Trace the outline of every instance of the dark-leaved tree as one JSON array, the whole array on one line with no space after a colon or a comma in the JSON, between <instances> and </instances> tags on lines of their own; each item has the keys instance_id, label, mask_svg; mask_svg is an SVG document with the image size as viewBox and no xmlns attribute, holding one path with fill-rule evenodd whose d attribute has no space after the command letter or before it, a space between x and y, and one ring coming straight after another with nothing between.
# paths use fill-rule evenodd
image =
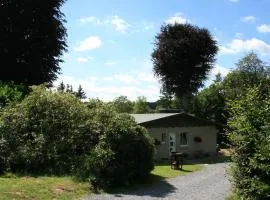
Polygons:
<instances>
[{"instance_id":1,"label":"dark-leaved tree","mask_svg":"<svg viewBox=\"0 0 270 200\"><path fill-rule=\"evenodd\" d=\"M60 11L60 7L64 4L65 0L42 1L32 0L6 0L0 2L0 59L3 66L1 67L0 80L7 82L13 81L15 84L36 85L46 82L50 84L56 79L60 71L59 64L62 62L61 57L66 50L66 29L64 26L64 14Z\"/></svg>"},{"instance_id":2,"label":"dark-leaved tree","mask_svg":"<svg viewBox=\"0 0 270 200\"><path fill-rule=\"evenodd\" d=\"M86 99L86 94L81 85L80 84L77 90L78 91L74 93L77 98L82 99Z\"/></svg>"},{"instance_id":3,"label":"dark-leaved tree","mask_svg":"<svg viewBox=\"0 0 270 200\"><path fill-rule=\"evenodd\" d=\"M162 84L162 91L179 97L184 98L190 93L196 92L199 88L203 86L203 81L206 79L209 72L213 67L215 60L215 56L218 50L217 44L207 29L194 26L190 24L166 24L161 27L160 33L156 36L154 44L154 50L152 54L152 59L154 66L154 73L160 80Z\"/></svg>"}]
</instances>

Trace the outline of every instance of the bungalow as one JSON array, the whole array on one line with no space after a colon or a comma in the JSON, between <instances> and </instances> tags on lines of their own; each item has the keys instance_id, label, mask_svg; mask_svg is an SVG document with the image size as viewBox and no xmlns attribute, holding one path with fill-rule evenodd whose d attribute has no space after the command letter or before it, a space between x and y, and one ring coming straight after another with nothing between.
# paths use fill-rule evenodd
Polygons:
<instances>
[{"instance_id":1,"label":"bungalow","mask_svg":"<svg viewBox=\"0 0 270 200\"><path fill-rule=\"evenodd\" d=\"M156 113L152 114L131 114L135 119L138 124L145 127L149 132L151 136L155 139L156 149L155 160L166 160L170 158L171 152L182 152L186 154L190 157L197 157L201 156L212 155L216 153L217 135L217 130L213 122L208 121L194 116L190 114L184 113Z\"/></svg>"}]
</instances>

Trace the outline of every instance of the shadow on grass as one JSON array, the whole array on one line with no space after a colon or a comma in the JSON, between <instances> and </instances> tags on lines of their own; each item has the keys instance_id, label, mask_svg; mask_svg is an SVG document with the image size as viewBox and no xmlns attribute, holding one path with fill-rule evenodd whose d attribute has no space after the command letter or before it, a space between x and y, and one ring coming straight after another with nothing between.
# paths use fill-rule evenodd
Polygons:
<instances>
[{"instance_id":1,"label":"shadow on grass","mask_svg":"<svg viewBox=\"0 0 270 200\"><path fill-rule=\"evenodd\" d=\"M178 169L179 171L186 172L194 172L190 170L186 170L182 168L183 169Z\"/></svg>"},{"instance_id":2,"label":"shadow on grass","mask_svg":"<svg viewBox=\"0 0 270 200\"><path fill-rule=\"evenodd\" d=\"M116 197L121 197L125 195L148 196L160 198L163 198L176 190L176 187L167 182L165 178L160 176L151 174L149 178L146 182L142 183L134 184L133 185L118 187L108 189L110 190L105 190L106 193L112 194Z\"/></svg>"}]
</instances>

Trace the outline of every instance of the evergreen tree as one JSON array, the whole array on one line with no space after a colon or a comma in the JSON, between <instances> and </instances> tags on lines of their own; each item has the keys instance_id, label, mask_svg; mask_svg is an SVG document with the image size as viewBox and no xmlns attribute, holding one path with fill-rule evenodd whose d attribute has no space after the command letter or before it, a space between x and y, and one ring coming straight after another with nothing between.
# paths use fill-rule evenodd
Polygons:
<instances>
[{"instance_id":1,"label":"evergreen tree","mask_svg":"<svg viewBox=\"0 0 270 200\"><path fill-rule=\"evenodd\" d=\"M86 99L86 94L83 89L81 85L79 85L77 92L74 92L75 96L80 99Z\"/></svg>"},{"instance_id":2,"label":"evergreen tree","mask_svg":"<svg viewBox=\"0 0 270 200\"><path fill-rule=\"evenodd\" d=\"M65 92L65 86L63 82L64 81L62 81L57 88L57 91L60 92Z\"/></svg>"}]
</instances>

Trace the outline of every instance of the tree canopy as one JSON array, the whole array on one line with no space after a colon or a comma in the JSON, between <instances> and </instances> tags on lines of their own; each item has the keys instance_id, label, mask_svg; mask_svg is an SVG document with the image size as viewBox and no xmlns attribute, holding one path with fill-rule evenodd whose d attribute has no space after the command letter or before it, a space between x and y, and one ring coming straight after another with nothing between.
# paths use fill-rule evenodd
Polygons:
<instances>
[{"instance_id":1,"label":"tree canopy","mask_svg":"<svg viewBox=\"0 0 270 200\"><path fill-rule=\"evenodd\" d=\"M154 66L154 73L160 80L162 84L162 91L170 94L174 94L177 96L181 96L191 92L196 92L199 88L203 86L203 81L206 79L209 72L212 68L215 61L215 56L218 50L217 44L207 29L194 26L190 24L168 24L162 26L159 34L156 36L154 44L154 50L152 54L152 59Z\"/></svg>"},{"instance_id":2,"label":"tree canopy","mask_svg":"<svg viewBox=\"0 0 270 200\"><path fill-rule=\"evenodd\" d=\"M60 11L60 7L64 4L65 0L44 1L30 0L7 0L1 2L0 7L0 59L3 64L1 68L0 79L4 82L8 82L12 81L16 84L37 85L46 82L50 84L56 79L60 71L59 64L62 62L61 57L66 50L66 29L64 26L64 14Z\"/></svg>"}]
</instances>

